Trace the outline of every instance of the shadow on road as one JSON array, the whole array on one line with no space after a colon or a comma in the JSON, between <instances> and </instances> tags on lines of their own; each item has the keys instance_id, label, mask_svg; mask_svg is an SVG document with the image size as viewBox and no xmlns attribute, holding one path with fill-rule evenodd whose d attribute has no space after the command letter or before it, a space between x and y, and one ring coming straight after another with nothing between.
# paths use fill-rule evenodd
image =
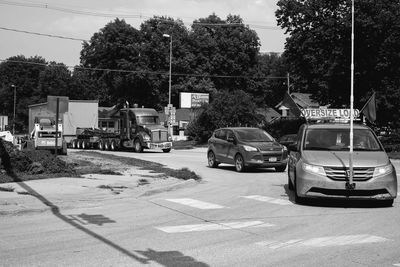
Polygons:
<instances>
[{"instance_id":1,"label":"shadow on road","mask_svg":"<svg viewBox=\"0 0 400 267\"><path fill-rule=\"evenodd\" d=\"M139 253L147 258L148 260L156 262L164 266L169 267L207 267L210 266L206 264L201 262L196 261L195 259L189 256L185 256L185 255L178 251L158 251L150 249L149 249L145 251L137 251L135 252Z\"/></svg>"},{"instance_id":2,"label":"shadow on road","mask_svg":"<svg viewBox=\"0 0 400 267\"><path fill-rule=\"evenodd\" d=\"M82 226L81 224L88 224L88 223L101 225L104 223L114 223L116 222L102 215L94 215L80 214L72 217L61 214L59 207L54 204L35 190L25 183L13 172L9 170L8 174L13 178L13 181L17 183L31 195L36 198L51 209L51 212L58 218L68 224L94 238L111 247L121 253L133 259L142 264L149 264L149 261L155 261L167 267L178 266L183 266L204 267L209 266L203 263L195 261L195 259L188 256L184 256L180 251L168 251L160 252L150 249L146 251L136 251L144 256L144 257L136 255L130 251L118 245L98 234Z\"/></svg>"}]
</instances>

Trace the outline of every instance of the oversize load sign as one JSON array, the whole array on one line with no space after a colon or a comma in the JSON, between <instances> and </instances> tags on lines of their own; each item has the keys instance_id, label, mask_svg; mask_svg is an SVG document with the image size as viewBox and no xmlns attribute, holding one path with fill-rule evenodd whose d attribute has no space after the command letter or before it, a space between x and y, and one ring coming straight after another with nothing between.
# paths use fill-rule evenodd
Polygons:
<instances>
[{"instance_id":1,"label":"oversize load sign","mask_svg":"<svg viewBox=\"0 0 400 267\"><path fill-rule=\"evenodd\" d=\"M302 109L302 116L308 119L315 119L322 118L320 119L327 118L350 118L350 109ZM358 117L360 113L358 109L353 109L353 117L356 118Z\"/></svg>"}]
</instances>

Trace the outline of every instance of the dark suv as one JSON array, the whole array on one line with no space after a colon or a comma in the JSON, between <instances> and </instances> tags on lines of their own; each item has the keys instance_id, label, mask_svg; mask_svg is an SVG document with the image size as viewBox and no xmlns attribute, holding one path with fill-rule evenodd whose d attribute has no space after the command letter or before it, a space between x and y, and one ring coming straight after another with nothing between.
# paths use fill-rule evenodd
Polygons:
<instances>
[{"instance_id":1,"label":"dark suv","mask_svg":"<svg viewBox=\"0 0 400 267\"><path fill-rule=\"evenodd\" d=\"M280 144L271 136L265 131L258 128L238 127L233 127L231 128L223 128L216 130L208 141L208 152L207 150L208 164L211 167L217 167L221 163L233 164L238 172L244 171L246 167L264 167L262 168L274 167L276 171L281 172L285 171L287 163L287 159L288 153L286 147Z\"/></svg>"}]
</instances>

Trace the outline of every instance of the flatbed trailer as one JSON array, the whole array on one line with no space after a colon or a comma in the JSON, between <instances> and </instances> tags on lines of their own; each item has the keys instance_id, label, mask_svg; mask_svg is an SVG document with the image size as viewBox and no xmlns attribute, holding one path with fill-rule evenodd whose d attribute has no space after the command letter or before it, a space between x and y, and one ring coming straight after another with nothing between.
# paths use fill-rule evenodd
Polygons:
<instances>
[{"instance_id":1,"label":"flatbed trailer","mask_svg":"<svg viewBox=\"0 0 400 267\"><path fill-rule=\"evenodd\" d=\"M91 149L112 150L118 150L120 147L120 136L118 133L108 132L100 129L92 128L77 128L76 132L76 138L71 140L71 148L76 149Z\"/></svg>"}]
</instances>

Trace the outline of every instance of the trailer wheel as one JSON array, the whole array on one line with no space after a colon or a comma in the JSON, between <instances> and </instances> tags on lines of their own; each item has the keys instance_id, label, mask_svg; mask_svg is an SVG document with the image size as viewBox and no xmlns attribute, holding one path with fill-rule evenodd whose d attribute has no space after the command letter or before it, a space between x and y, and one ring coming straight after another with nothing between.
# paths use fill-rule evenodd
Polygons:
<instances>
[{"instance_id":1,"label":"trailer wheel","mask_svg":"<svg viewBox=\"0 0 400 267\"><path fill-rule=\"evenodd\" d=\"M110 146L110 147L112 151L116 151L117 149L117 145L115 140L112 140Z\"/></svg>"},{"instance_id":2,"label":"trailer wheel","mask_svg":"<svg viewBox=\"0 0 400 267\"><path fill-rule=\"evenodd\" d=\"M81 145L82 149L87 149L86 141L84 140L83 139Z\"/></svg>"},{"instance_id":3,"label":"trailer wheel","mask_svg":"<svg viewBox=\"0 0 400 267\"><path fill-rule=\"evenodd\" d=\"M139 139L136 139L134 144L135 150L137 153L141 153L143 152L143 148L141 144Z\"/></svg>"},{"instance_id":4,"label":"trailer wheel","mask_svg":"<svg viewBox=\"0 0 400 267\"><path fill-rule=\"evenodd\" d=\"M82 140L78 140L77 143L77 148L80 149L82 148Z\"/></svg>"},{"instance_id":5,"label":"trailer wheel","mask_svg":"<svg viewBox=\"0 0 400 267\"><path fill-rule=\"evenodd\" d=\"M106 140L104 144L104 150L110 150L110 144L108 140Z\"/></svg>"},{"instance_id":6,"label":"trailer wheel","mask_svg":"<svg viewBox=\"0 0 400 267\"><path fill-rule=\"evenodd\" d=\"M77 146L76 141L77 140L72 140L71 145L73 149L74 149L78 148L75 146Z\"/></svg>"},{"instance_id":7,"label":"trailer wheel","mask_svg":"<svg viewBox=\"0 0 400 267\"><path fill-rule=\"evenodd\" d=\"M101 150L104 150L104 145L102 140L100 140L98 144L98 148Z\"/></svg>"}]
</instances>

